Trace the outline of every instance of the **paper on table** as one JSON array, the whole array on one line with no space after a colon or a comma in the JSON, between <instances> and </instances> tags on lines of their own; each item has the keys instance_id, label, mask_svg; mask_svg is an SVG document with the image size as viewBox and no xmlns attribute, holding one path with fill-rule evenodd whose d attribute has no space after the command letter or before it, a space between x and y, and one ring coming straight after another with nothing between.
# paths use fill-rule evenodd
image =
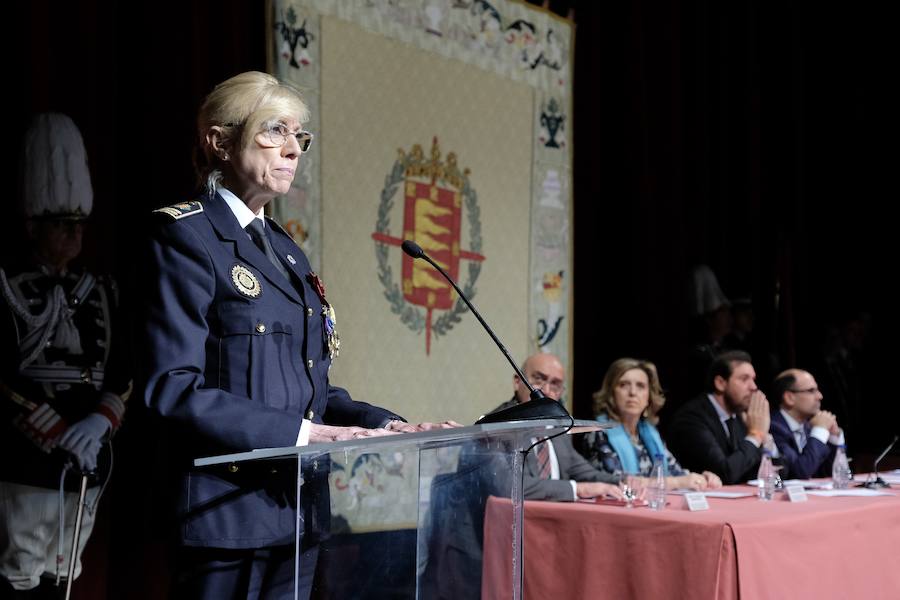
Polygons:
<instances>
[{"instance_id":1,"label":"paper on table","mask_svg":"<svg viewBox=\"0 0 900 600\"><path fill-rule=\"evenodd\" d=\"M590 498L578 498L576 502L585 503L624 507L628 506L627 500L621 500L613 498L601 497L594 497ZM649 502L645 499L634 499L632 502L631 507L642 507L649 506Z\"/></svg>"},{"instance_id":2,"label":"paper on table","mask_svg":"<svg viewBox=\"0 0 900 600\"><path fill-rule=\"evenodd\" d=\"M717 498L735 499L736 498L750 497L755 495L754 493L746 492L735 492L702 490L698 492L703 494L708 497ZM682 495L689 493L696 492L696 490L682 489L678 489L674 490L671 490L667 493Z\"/></svg>"},{"instance_id":3,"label":"paper on table","mask_svg":"<svg viewBox=\"0 0 900 600\"><path fill-rule=\"evenodd\" d=\"M896 469L886 472L882 472L878 475L883 478L882 479L888 483L900 483L900 469ZM870 478L874 474L868 473L860 473L857 477L864 479Z\"/></svg>"},{"instance_id":4,"label":"paper on table","mask_svg":"<svg viewBox=\"0 0 900 600\"><path fill-rule=\"evenodd\" d=\"M827 490L809 491L807 495L812 495L828 497L839 496L892 496L893 494L886 492L868 489L854 488L853 489L833 490Z\"/></svg>"},{"instance_id":5,"label":"paper on table","mask_svg":"<svg viewBox=\"0 0 900 600\"><path fill-rule=\"evenodd\" d=\"M735 492L713 491L703 491L702 493L708 497L719 498L733 499L737 498L750 497L755 495L754 493L744 492Z\"/></svg>"},{"instance_id":6,"label":"paper on table","mask_svg":"<svg viewBox=\"0 0 900 600\"><path fill-rule=\"evenodd\" d=\"M783 481L784 486L795 485L799 485L807 489L831 489L833 484L829 481L819 481L795 479L791 479ZM747 484L756 487L760 484L758 479L747 481Z\"/></svg>"}]
</instances>

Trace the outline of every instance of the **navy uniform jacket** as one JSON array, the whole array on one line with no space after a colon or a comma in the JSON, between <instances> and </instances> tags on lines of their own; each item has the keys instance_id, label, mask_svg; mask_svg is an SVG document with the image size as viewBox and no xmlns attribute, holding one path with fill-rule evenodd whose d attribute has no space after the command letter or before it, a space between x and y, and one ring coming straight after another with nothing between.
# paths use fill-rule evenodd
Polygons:
<instances>
[{"instance_id":1,"label":"navy uniform jacket","mask_svg":"<svg viewBox=\"0 0 900 600\"><path fill-rule=\"evenodd\" d=\"M287 234L271 220L267 221L273 247L294 280L289 282L251 241L224 200L218 195L167 209L151 240L148 270L140 275L148 282L143 367L146 405L161 415L174 434L179 473L177 500L181 542L186 545L226 548L252 548L293 542L295 508L283 499L293 496L294 477L281 475L284 481L275 481L268 468L258 473L195 469L192 465L193 458L262 448L294 446L304 414L315 423L381 427L396 414L352 399L345 390L328 385L329 360L320 299L305 277L311 272L308 260ZM322 510L327 515L327 492ZM316 525L306 522L307 533Z\"/></svg>"},{"instance_id":2,"label":"navy uniform jacket","mask_svg":"<svg viewBox=\"0 0 900 600\"><path fill-rule=\"evenodd\" d=\"M801 453L795 437L779 409L775 409L771 413L770 431L778 448L787 472L781 472L782 479L791 478L806 479L819 476L830 476L831 469L837 446L825 443L808 435L811 429L808 423L803 424L807 435L807 443Z\"/></svg>"}]
</instances>

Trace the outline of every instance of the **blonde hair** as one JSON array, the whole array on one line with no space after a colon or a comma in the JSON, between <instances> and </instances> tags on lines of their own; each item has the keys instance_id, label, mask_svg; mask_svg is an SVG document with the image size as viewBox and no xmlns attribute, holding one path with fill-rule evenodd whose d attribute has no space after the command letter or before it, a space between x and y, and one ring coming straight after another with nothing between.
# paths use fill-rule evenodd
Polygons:
<instances>
[{"instance_id":1,"label":"blonde hair","mask_svg":"<svg viewBox=\"0 0 900 600\"><path fill-rule=\"evenodd\" d=\"M198 144L194 159L195 169L200 183L212 194L223 176L222 169L224 164L207 141L207 134L212 127L220 127L222 132L221 138L224 143L235 141L239 148L246 148L267 123L290 117L302 123L309 120L309 110L297 88L268 74L256 71L250 71L232 77L217 85L205 99L199 111L197 119Z\"/></svg>"},{"instance_id":2,"label":"blonde hair","mask_svg":"<svg viewBox=\"0 0 900 600\"><path fill-rule=\"evenodd\" d=\"M652 362L629 358L620 358L611 364L604 377L601 389L593 394L595 416L605 413L615 420L620 420L614 397L614 389L623 375L628 371L638 368L647 374L649 385L649 404L643 416L651 423L655 425L659 419L657 415L665 403L665 397L660 384L656 367Z\"/></svg>"}]
</instances>

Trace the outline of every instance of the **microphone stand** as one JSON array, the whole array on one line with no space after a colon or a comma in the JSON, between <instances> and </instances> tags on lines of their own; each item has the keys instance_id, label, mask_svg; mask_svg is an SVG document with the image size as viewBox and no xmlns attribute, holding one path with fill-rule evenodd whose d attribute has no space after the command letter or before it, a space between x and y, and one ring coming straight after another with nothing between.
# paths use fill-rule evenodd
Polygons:
<instances>
[{"instance_id":1,"label":"microphone stand","mask_svg":"<svg viewBox=\"0 0 900 600\"><path fill-rule=\"evenodd\" d=\"M567 418L571 420L574 427L574 420L561 403L545 396L540 389L534 388L511 357L507 349L484 320L479 312L449 275L434 261L426 254L418 244L409 240L404 240L401 245L404 252L414 259L420 258L426 261L440 273L451 285L501 351L514 370L520 381L529 389L530 401L486 415L475 422L479 424L523 420L562 418Z\"/></svg>"},{"instance_id":2,"label":"microphone stand","mask_svg":"<svg viewBox=\"0 0 900 600\"><path fill-rule=\"evenodd\" d=\"M887 488L891 487L890 484L883 480L878 473L878 466L880 462L894 446L900 438L900 435L895 435L892 441L889 445L875 460L873 466L873 473L868 476L866 482L860 484L856 487L862 487L872 489Z\"/></svg>"},{"instance_id":3,"label":"microphone stand","mask_svg":"<svg viewBox=\"0 0 900 600\"><path fill-rule=\"evenodd\" d=\"M575 426L575 420L559 402L546 397L540 389L534 388L513 360L506 348L483 319L478 311L449 275L414 242L410 240L404 240L401 245L403 251L414 259L422 258L438 271L451 285L459 296L472 312L502 352L522 383L527 387L530 393L529 401L483 416L475 424L480 424L511 421L566 418L571 422L566 429L551 436L539 438L521 452L521 468L519 487L524 490L524 464L526 455L538 444L567 433ZM514 547L523 548L524 508L513 504L513 533ZM513 568L520 589L524 589L524 570L521 563L517 563Z\"/></svg>"}]
</instances>

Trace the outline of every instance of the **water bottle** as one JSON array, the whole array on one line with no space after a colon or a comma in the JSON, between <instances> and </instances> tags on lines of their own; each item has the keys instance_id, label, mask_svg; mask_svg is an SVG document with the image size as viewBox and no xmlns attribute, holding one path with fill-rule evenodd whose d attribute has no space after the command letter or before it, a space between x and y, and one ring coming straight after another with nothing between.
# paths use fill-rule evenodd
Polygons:
<instances>
[{"instance_id":1,"label":"water bottle","mask_svg":"<svg viewBox=\"0 0 900 600\"><path fill-rule=\"evenodd\" d=\"M844 445L840 445L837 449L833 463L832 474L833 489L848 489L852 477Z\"/></svg>"},{"instance_id":2,"label":"water bottle","mask_svg":"<svg viewBox=\"0 0 900 600\"><path fill-rule=\"evenodd\" d=\"M764 450L757 475L758 485L758 496L760 500L767 501L772 500L775 490L777 473L773 467L771 453L769 450Z\"/></svg>"},{"instance_id":3,"label":"water bottle","mask_svg":"<svg viewBox=\"0 0 900 600\"><path fill-rule=\"evenodd\" d=\"M657 454L654 458L653 466L650 474L648 488L648 504L652 510L663 510L666 503L666 475L664 465L665 457L661 454Z\"/></svg>"}]
</instances>

